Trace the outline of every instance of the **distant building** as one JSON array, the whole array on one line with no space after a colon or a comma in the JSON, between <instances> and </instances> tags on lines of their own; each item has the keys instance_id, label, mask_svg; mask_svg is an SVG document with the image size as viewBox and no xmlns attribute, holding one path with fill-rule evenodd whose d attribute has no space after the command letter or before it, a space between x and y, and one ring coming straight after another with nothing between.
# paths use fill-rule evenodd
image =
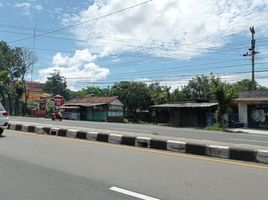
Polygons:
<instances>
[{"instance_id":1,"label":"distant building","mask_svg":"<svg viewBox=\"0 0 268 200\"><path fill-rule=\"evenodd\" d=\"M151 109L156 113L155 120L158 123L167 123L171 125L182 127L203 127L208 126L213 124L213 116L215 112L217 109L218 103L204 102L200 103L196 102L180 102L178 103L173 103L157 105L151 106Z\"/></svg>"},{"instance_id":2,"label":"distant building","mask_svg":"<svg viewBox=\"0 0 268 200\"><path fill-rule=\"evenodd\" d=\"M238 103L239 121L244 123L244 126L250 128L257 128L268 129L268 91L251 91L249 92L244 92L239 94L239 98L235 100Z\"/></svg>"},{"instance_id":3,"label":"distant building","mask_svg":"<svg viewBox=\"0 0 268 200\"><path fill-rule=\"evenodd\" d=\"M47 93L44 92L43 89L44 84L39 82L32 82L26 81L27 91L28 92L24 93L22 98L25 99L27 97L28 100L33 101L39 101L41 97L50 97L51 95Z\"/></svg>"},{"instance_id":4,"label":"distant building","mask_svg":"<svg viewBox=\"0 0 268 200\"><path fill-rule=\"evenodd\" d=\"M123 121L123 112L124 106L116 96L111 96L113 97L92 97L76 98L69 101L62 106L60 108L65 119L81 120L96 121Z\"/></svg>"}]
</instances>

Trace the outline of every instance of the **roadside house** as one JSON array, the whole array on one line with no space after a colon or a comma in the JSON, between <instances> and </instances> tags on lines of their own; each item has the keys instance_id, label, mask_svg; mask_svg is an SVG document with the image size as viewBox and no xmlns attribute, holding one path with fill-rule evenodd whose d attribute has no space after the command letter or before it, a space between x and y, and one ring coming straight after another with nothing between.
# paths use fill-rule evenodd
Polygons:
<instances>
[{"instance_id":1,"label":"roadside house","mask_svg":"<svg viewBox=\"0 0 268 200\"><path fill-rule=\"evenodd\" d=\"M244 126L250 128L255 128L268 129L268 91L251 91L249 92L244 92L239 94L239 98L235 100L238 103L239 121L244 123Z\"/></svg>"},{"instance_id":2,"label":"roadside house","mask_svg":"<svg viewBox=\"0 0 268 200\"><path fill-rule=\"evenodd\" d=\"M27 99L31 101L36 101L38 102L41 98L42 97L50 97L51 95L47 93L44 92L43 89L44 84L39 82L34 82L26 81L25 83L27 87L27 92L23 94L23 97L21 98L25 99L27 95Z\"/></svg>"},{"instance_id":3,"label":"roadside house","mask_svg":"<svg viewBox=\"0 0 268 200\"><path fill-rule=\"evenodd\" d=\"M62 110L63 118L68 119L78 120L97 121L114 121L119 122L123 121L123 112L124 106L116 96L111 96L113 97L92 97L76 98L69 101L59 108Z\"/></svg>"},{"instance_id":4,"label":"roadside house","mask_svg":"<svg viewBox=\"0 0 268 200\"><path fill-rule=\"evenodd\" d=\"M171 125L182 127L204 127L210 125L212 125L213 121L213 115L217 109L218 103L204 102L200 103L196 102L182 102L178 103L173 103L157 105L151 106L151 110L152 108L156 114L156 121L159 123L167 123Z\"/></svg>"}]
</instances>

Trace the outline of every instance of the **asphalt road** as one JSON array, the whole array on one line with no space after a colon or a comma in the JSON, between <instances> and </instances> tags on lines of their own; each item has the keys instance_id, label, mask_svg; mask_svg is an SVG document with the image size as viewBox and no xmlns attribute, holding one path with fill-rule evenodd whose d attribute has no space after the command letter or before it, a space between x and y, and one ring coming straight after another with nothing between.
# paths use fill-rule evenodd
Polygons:
<instances>
[{"instance_id":1,"label":"asphalt road","mask_svg":"<svg viewBox=\"0 0 268 200\"><path fill-rule=\"evenodd\" d=\"M197 156L131 147L96 142L34 134L8 130L0 140L0 199L7 200L64 200L106 199L113 200L123 199L170 200L191 200L195 199L202 200L212 199L223 200L253 200L266 200L268 196L267 190L268 186L268 166L259 164L217 159ZM135 195L141 198L133 197L129 195Z\"/></svg>"},{"instance_id":2,"label":"asphalt road","mask_svg":"<svg viewBox=\"0 0 268 200\"><path fill-rule=\"evenodd\" d=\"M119 131L123 133L126 132L141 133L155 135L159 135L177 137L192 139L204 140L208 140L227 143L242 144L248 144L253 145L264 146L268 147L268 135L248 134L232 133L212 131L207 131L199 129L189 128L180 128L172 127L160 126L145 124L132 124L114 123L100 122L84 121L64 120L60 122L58 121L53 121L49 119L31 118L23 117L10 117L11 120L17 121L23 123L28 123L32 122L37 123L43 123L48 124L72 126L78 129L82 127L103 130Z\"/></svg>"}]
</instances>

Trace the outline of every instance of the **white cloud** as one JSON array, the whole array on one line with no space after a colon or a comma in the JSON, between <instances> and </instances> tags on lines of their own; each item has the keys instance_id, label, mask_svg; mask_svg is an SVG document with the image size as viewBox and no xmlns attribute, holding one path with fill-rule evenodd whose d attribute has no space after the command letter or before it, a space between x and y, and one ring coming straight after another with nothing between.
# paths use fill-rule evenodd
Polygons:
<instances>
[{"instance_id":1,"label":"white cloud","mask_svg":"<svg viewBox=\"0 0 268 200\"><path fill-rule=\"evenodd\" d=\"M160 86L167 86L171 87L171 91L173 91L178 88L180 88L185 85L187 85L188 81L192 78L184 78L172 77L168 77L170 78L165 78L162 80L153 80L149 78L139 78L134 81L136 81L146 83L148 85L152 84L153 83L158 82Z\"/></svg>"},{"instance_id":2,"label":"white cloud","mask_svg":"<svg viewBox=\"0 0 268 200\"><path fill-rule=\"evenodd\" d=\"M31 8L32 4L28 2L24 2L22 3L16 3L14 6L14 7L19 8L27 9Z\"/></svg>"},{"instance_id":3,"label":"white cloud","mask_svg":"<svg viewBox=\"0 0 268 200\"><path fill-rule=\"evenodd\" d=\"M96 56L91 54L89 50L87 49L83 49L85 50L77 50L73 56L68 56L61 53L57 53L53 58L52 60L51 67L44 69L39 70L39 75L44 83L45 79L49 76L56 71L58 71L62 76L66 77L67 83L70 88L75 88L76 84L80 82L87 81L96 81L105 79L109 74L110 72L108 68L101 67L94 63L95 59L96 61Z\"/></svg>"},{"instance_id":4,"label":"white cloud","mask_svg":"<svg viewBox=\"0 0 268 200\"><path fill-rule=\"evenodd\" d=\"M214 48L219 48L228 42L228 36L238 33L248 34L248 26L267 24L268 18L268 0L208 0L200 2L200 0L155 0L146 4L93 22L87 23L72 29L73 34L78 38L88 41L81 45L89 47L102 54L132 51L137 51L154 55L172 57L185 59L202 54ZM111 13L142 1L136 1L114 0L96 0L88 8L77 15L65 16L62 22L66 25L74 24L87 21L91 19ZM206 37L212 35L219 35L216 37Z\"/></svg>"},{"instance_id":5,"label":"white cloud","mask_svg":"<svg viewBox=\"0 0 268 200\"><path fill-rule=\"evenodd\" d=\"M17 3L14 5L12 6L19 9L22 9L23 11L22 15L23 14L26 15L30 15L30 11L33 9L38 10L38 11L43 10L43 6L39 4L35 5L31 3L27 2L22 2L24 3Z\"/></svg>"},{"instance_id":6,"label":"white cloud","mask_svg":"<svg viewBox=\"0 0 268 200\"><path fill-rule=\"evenodd\" d=\"M37 10L43 10L43 6L41 5L36 5L33 7Z\"/></svg>"}]
</instances>

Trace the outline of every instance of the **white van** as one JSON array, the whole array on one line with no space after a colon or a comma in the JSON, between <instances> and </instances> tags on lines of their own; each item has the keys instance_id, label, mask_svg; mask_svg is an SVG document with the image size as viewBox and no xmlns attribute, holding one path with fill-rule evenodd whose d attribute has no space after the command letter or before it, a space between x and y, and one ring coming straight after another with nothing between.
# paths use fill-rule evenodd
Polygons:
<instances>
[{"instance_id":1,"label":"white van","mask_svg":"<svg viewBox=\"0 0 268 200\"><path fill-rule=\"evenodd\" d=\"M0 136L3 132L5 128L6 129L8 127L9 121L8 114L5 110L1 103L0 104Z\"/></svg>"}]
</instances>

